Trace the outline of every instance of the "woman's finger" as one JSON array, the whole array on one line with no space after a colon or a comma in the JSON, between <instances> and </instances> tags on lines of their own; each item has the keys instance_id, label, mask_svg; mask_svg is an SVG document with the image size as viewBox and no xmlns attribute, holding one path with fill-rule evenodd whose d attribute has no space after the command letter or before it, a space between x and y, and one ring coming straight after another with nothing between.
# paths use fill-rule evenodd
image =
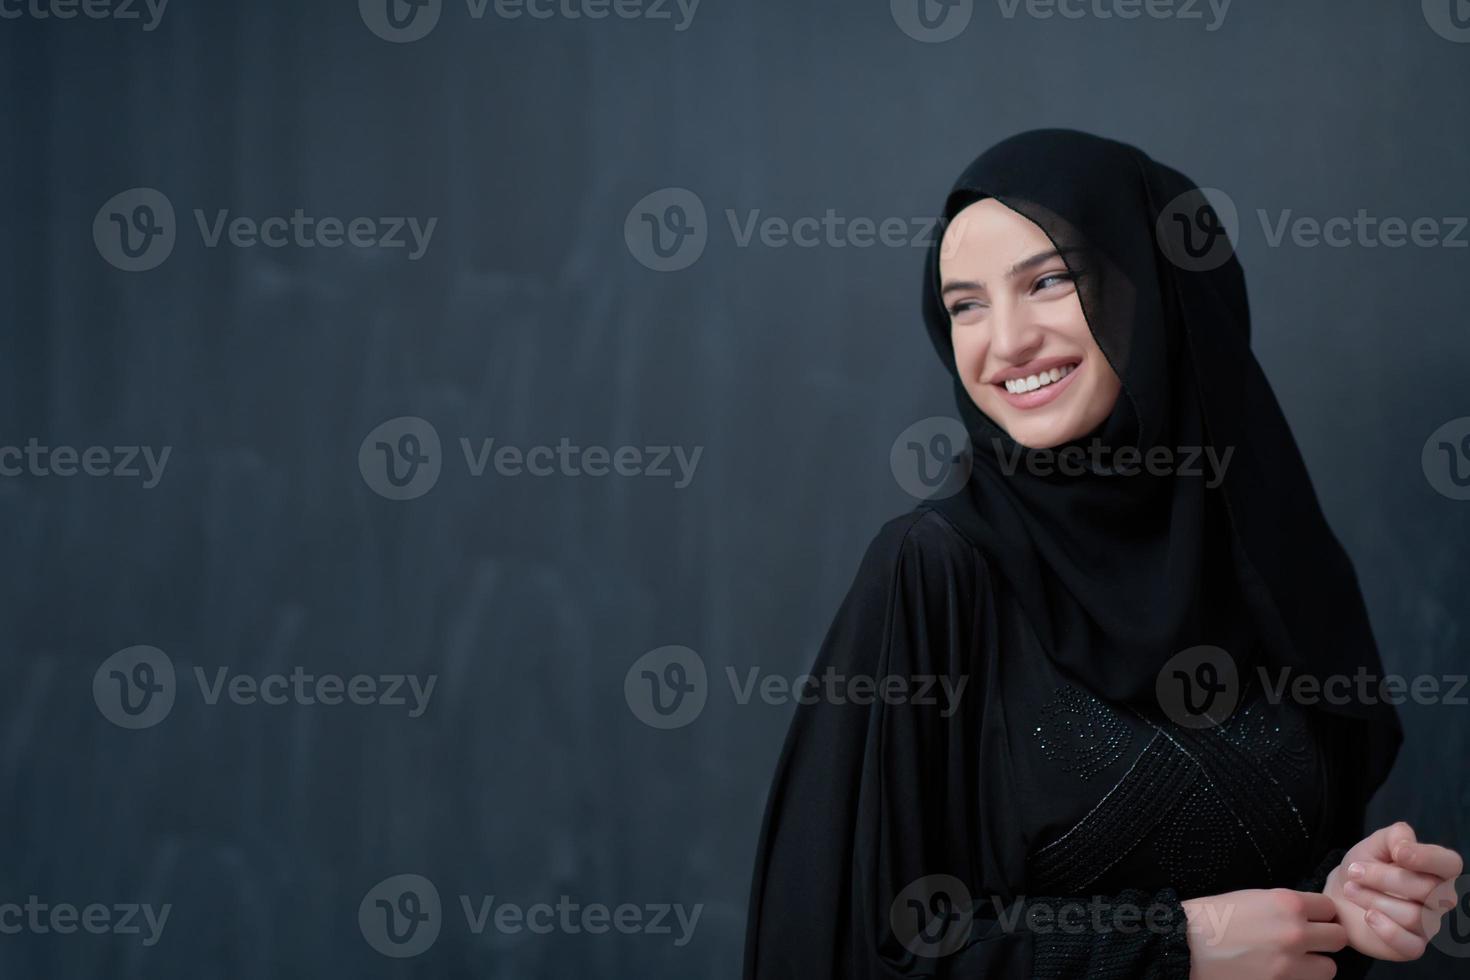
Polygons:
<instances>
[{"instance_id":1,"label":"woman's finger","mask_svg":"<svg viewBox=\"0 0 1470 980\"><path fill-rule=\"evenodd\" d=\"M1441 883L1423 904L1421 911L1421 927L1416 931L1432 940L1438 933L1443 923L1444 916L1457 908L1460 902L1457 886L1458 879L1452 879Z\"/></svg>"},{"instance_id":2,"label":"woman's finger","mask_svg":"<svg viewBox=\"0 0 1470 980\"><path fill-rule=\"evenodd\" d=\"M1365 887L1356 882L1348 881L1342 889L1346 898L1365 910L1377 910L1386 915L1396 923L1414 933L1424 936L1424 905L1391 896Z\"/></svg>"},{"instance_id":3,"label":"woman's finger","mask_svg":"<svg viewBox=\"0 0 1470 980\"><path fill-rule=\"evenodd\" d=\"M1404 869L1396 865L1369 861L1351 862L1346 878L1373 890L1421 904L1441 882L1439 878Z\"/></svg>"},{"instance_id":4,"label":"woman's finger","mask_svg":"<svg viewBox=\"0 0 1470 980\"><path fill-rule=\"evenodd\" d=\"M1422 955L1427 945L1426 939L1402 927L1378 910L1371 910L1366 913L1365 920L1369 926L1399 957L1405 960L1417 959Z\"/></svg>"},{"instance_id":5,"label":"woman's finger","mask_svg":"<svg viewBox=\"0 0 1470 980\"><path fill-rule=\"evenodd\" d=\"M1318 923L1333 923L1336 919L1336 906L1332 899L1319 892L1294 892L1288 892L1293 897L1293 901L1299 903L1298 907L1302 916L1309 922Z\"/></svg>"},{"instance_id":6,"label":"woman's finger","mask_svg":"<svg viewBox=\"0 0 1470 980\"><path fill-rule=\"evenodd\" d=\"M1344 948L1349 942L1347 930L1341 922L1309 922L1306 927L1302 949L1307 952L1319 953L1336 952Z\"/></svg>"},{"instance_id":7,"label":"woman's finger","mask_svg":"<svg viewBox=\"0 0 1470 980\"><path fill-rule=\"evenodd\" d=\"M1411 825L1404 821L1400 821L1385 828L1384 847L1391 860L1396 849L1401 845L1417 843L1417 836Z\"/></svg>"},{"instance_id":8,"label":"woman's finger","mask_svg":"<svg viewBox=\"0 0 1470 980\"><path fill-rule=\"evenodd\" d=\"M1301 972L1293 976L1299 976L1301 980L1331 980L1337 975L1337 965L1330 957L1318 954L1307 954L1301 964Z\"/></svg>"},{"instance_id":9,"label":"woman's finger","mask_svg":"<svg viewBox=\"0 0 1470 980\"><path fill-rule=\"evenodd\" d=\"M1404 844L1417 843L1417 837L1412 827L1406 822L1401 821L1378 829L1353 848L1352 853L1356 860L1374 860L1392 864L1395 849Z\"/></svg>"},{"instance_id":10,"label":"woman's finger","mask_svg":"<svg viewBox=\"0 0 1470 980\"><path fill-rule=\"evenodd\" d=\"M1395 845L1392 855L1394 863L1408 870L1433 876L1442 880L1456 878L1464 871L1463 858L1455 851L1435 844L1403 842Z\"/></svg>"}]
</instances>

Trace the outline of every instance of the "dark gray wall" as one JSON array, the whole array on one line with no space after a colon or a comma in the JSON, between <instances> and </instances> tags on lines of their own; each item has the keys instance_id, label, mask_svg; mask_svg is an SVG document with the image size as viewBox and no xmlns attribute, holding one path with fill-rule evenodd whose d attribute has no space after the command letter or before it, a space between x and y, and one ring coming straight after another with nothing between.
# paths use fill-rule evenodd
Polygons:
<instances>
[{"instance_id":1,"label":"dark gray wall","mask_svg":"<svg viewBox=\"0 0 1470 980\"><path fill-rule=\"evenodd\" d=\"M0 254L0 445L172 447L162 480L30 473L1 479L0 901L173 905L160 942L125 935L0 935L0 972L7 977L735 977L755 833L790 706L734 701L724 668L794 675L808 664L874 530L913 503L890 474L888 448L906 425L953 408L917 315L920 247L739 247L725 214L921 220L976 151L1021 128L1072 125L1129 140L1227 193L1238 207L1260 356L1294 425L1330 518L1357 563L1390 671L1443 674L1466 670L1470 504L1436 492L1420 461L1431 431L1470 412L1465 247L1272 246L1258 216L1449 218L1470 214L1470 46L1440 35L1417 3L1237 0L1213 31L1212 19L1043 19L981 1L963 34L939 44L906 36L885 2L703 0L687 30L666 19L475 19L455 0L424 39L395 45L373 35L351 2L223 4L173 0L155 30L119 20L0 19L5 227ZM1423 837L1470 847L1467 707L1406 706L1407 746L1373 816L1410 819ZM687 946L666 935L470 935L457 896L504 901L704 905ZM429 249L205 247L192 211L266 217L300 208L314 217L436 216ZM420 718L397 706L207 703L193 670L264 675L297 667L318 674L435 673L438 687ZM458 438L521 445L704 447L694 478L471 476ZM638 656L669 643L696 649L712 675L708 705L686 728L656 731L630 711L622 682ZM415 959L380 957L358 928L358 904L379 881L406 872L432 879L446 907L438 942ZM438 484L417 500L386 500L359 472L358 449L371 429L398 415L426 419L444 442ZM156 269L128 273L104 260L91 230L104 201L137 186L158 189L177 211L175 248ZM707 210L708 247L688 269L653 272L629 248L624 219L643 196L670 186L692 190ZM151 727L128 731L108 720L92 679L112 653L141 643L164 651L177 674L173 710ZM1437 953L1394 976L1444 976L1456 962Z\"/></svg>"}]
</instances>

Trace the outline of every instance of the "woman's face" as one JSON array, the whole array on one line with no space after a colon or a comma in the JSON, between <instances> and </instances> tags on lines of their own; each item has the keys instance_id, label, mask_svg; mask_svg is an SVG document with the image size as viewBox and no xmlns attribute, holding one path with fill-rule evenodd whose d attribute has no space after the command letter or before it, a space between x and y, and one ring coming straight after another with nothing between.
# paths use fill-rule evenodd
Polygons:
<instances>
[{"instance_id":1,"label":"woman's face","mask_svg":"<svg viewBox=\"0 0 1470 980\"><path fill-rule=\"evenodd\" d=\"M1085 319L1072 273L1042 228L994 199L983 199L963 209L948 226L941 246L940 271L942 298L950 317L952 343L959 375L976 406L1021 445L1036 449L1050 448L1086 435L1107 419L1122 387L1116 374L1100 350Z\"/></svg>"}]
</instances>

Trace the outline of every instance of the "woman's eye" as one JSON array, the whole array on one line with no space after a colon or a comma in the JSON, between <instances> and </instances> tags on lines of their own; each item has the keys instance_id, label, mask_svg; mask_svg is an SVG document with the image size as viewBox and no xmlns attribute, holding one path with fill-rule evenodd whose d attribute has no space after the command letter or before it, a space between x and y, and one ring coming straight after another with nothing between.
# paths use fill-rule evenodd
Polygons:
<instances>
[{"instance_id":1,"label":"woman's eye","mask_svg":"<svg viewBox=\"0 0 1470 980\"><path fill-rule=\"evenodd\" d=\"M949 312L952 318L968 312L981 309L981 304L974 300L959 300L949 307Z\"/></svg>"},{"instance_id":2,"label":"woman's eye","mask_svg":"<svg viewBox=\"0 0 1470 980\"><path fill-rule=\"evenodd\" d=\"M1038 291L1050 288L1059 285L1074 282L1074 276L1069 272L1056 272L1045 274L1036 281L1035 288Z\"/></svg>"}]
</instances>

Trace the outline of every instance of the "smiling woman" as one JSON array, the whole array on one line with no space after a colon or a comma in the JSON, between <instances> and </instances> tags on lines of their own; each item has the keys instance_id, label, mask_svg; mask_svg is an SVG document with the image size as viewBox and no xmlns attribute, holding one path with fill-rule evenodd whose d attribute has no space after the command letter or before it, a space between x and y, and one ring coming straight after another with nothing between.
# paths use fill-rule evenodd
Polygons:
<instances>
[{"instance_id":1,"label":"smiling woman","mask_svg":"<svg viewBox=\"0 0 1470 980\"><path fill-rule=\"evenodd\" d=\"M941 246L942 293L952 322L951 336L957 368L967 391L980 410L1003 426L1019 444L1041 450L1089 434L1111 413L1121 382L1091 333L1077 293L1077 276L1039 226L994 199L987 198L965 207L950 224Z\"/></svg>"},{"instance_id":2,"label":"smiling woman","mask_svg":"<svg viewBox=\"0 0 1470 980\"><path fill-rule=\"evenodd\" d=\"M1402 737L1395 711L1383 702L1293 703L1257 680L1275 666L1323 679L1383 672L1353 568L1322 516L1299 452L1249 344L1249 317L1241 265L1228 253L1217 263L1171 263L1174 207L1198 217L1209 206L1193 183L1130 146L1077 132L1041 130L1011 138L977 158L945 199L946 234L927 255L922 301L928 337L953 377L956 403L975 451L967 485L885 525L873 540L813 668L869 677L937 675L965 694L947 715L914 700L866 705L820 700L797 708L768 800L751 895L745 962L746 980L1042 977L1311 980L1362 975L1370 959L1414 959L1437 929L1447 886L1463 869L1456 852L1417 841L1404 823L1365 835L1365 806L1391 767ZM1179 449L1223 461L1211 481L1179 468L1110 468L1103 460Z\"/></svg>"}]
</instances>

